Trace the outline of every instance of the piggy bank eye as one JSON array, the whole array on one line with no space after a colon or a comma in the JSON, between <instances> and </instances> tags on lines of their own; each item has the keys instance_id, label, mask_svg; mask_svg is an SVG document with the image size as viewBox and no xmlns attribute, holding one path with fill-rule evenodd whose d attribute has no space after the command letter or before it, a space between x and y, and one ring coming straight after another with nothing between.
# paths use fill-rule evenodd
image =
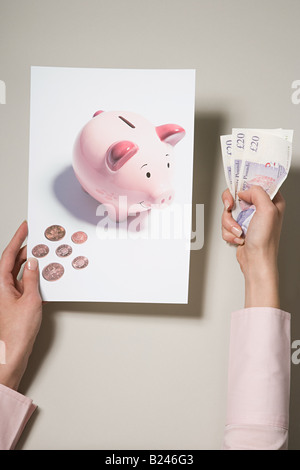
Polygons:
<instances>
[{"instance_id":1,"label":"piggy bank eye","mask_svg":"<svg viewBox=\"0 0 300 470\"><path fill-rule=\"evenodd\" d=\"M151 177L151 173L149 172L147 172L146 175L147 178L150 178Z\"/></svg>"},{"instance_id":2,"label":"piggy bank eye","mask_svg":"<svg viewBox=\"0 0 300 470\"><path fill-rule=\"evenodd\" d=\"M169 169L170 167L170 163L168 161L167 166Z\"/></svg>"}]
</instances>

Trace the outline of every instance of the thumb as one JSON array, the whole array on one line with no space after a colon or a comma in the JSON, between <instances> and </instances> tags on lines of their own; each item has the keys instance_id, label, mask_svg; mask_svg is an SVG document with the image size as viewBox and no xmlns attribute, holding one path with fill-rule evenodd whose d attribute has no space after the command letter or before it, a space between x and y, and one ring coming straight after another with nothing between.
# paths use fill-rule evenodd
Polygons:
<instances>
[{"instance_id":1,"label":"thumb","mask_svg":"<svg viewBox=\"0 0 300 470\"><path fill-rule=\"evenodd\" d=\"M28 296L35 296L39 299L41 298L39 290L39 273L38 260L35 258L29 258L26 263L24 268L23 275L23 281L24 295Z\"/></svg>"},{"instance_id":2,"label":"thumb","mask_svg":"<svg viewBox=\"0 0 300 470\"><path fill-rule=\"evenodd\" d=\"M273 204L269 196L266 192L262 187L257 185L253 185L250 189L243 191L239 192L238 195L240 199L251 204L255 205L257 210L265 210L272 206Z\"/></svg>"}]
</instances>

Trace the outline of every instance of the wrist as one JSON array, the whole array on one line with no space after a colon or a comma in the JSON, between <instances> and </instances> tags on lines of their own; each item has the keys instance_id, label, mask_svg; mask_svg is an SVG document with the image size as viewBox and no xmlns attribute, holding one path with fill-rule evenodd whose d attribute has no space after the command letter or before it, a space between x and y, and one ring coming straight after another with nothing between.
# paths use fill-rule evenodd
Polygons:
<instances>
[{"instance_id":1,"label":"wrist","mask_svg":"<svg viewBox=\"0 0 300 470\"><path fill-rule=\"evenodd\" d=\"M264 283L269 281L273 283L278 281L279 276L277 262L275 261L265 261L262 257L257 259L251 263L248 263L247 268L243 268L243 273L245 278L245 282L255 284L263 282Z\"/></svg>"},{"instance_id":2,"label":"wrist","mask_svg":"<svg viewBox=\"0 0 300 470\"><path fill-rule=\"evenodd\" d=\"M250 267L244 274L245 276L245 308L256 307L267 307L280 308L279 289L279 276L278 269L276 264L264 263L262 262Z\"/></svg>"},{"instance_id":3,"label":"wrist","mask_svg":"<svg viewBox=\"0 0 300 470\"><path fill-rule=\"evenodd\" d=\"M12 370L6 365L1 365L0 372L0 384L5 386L13 390L17 391L21 380L20 374L14 370Z\"/></svg>"},{"instance_id":4,"label":"wrist","mask_svg":"<svg viewBox=\"0 0 300 470\"><path fill-rule=\"evenodd\" d=\"M23 357L14 354L13 358L9 353L6 357L6 363L1 365L0 366L0 384L4 385L16 391L18 390L21 381L27 366L28 359L24 354Z\"/></svg>"}]
</instances>

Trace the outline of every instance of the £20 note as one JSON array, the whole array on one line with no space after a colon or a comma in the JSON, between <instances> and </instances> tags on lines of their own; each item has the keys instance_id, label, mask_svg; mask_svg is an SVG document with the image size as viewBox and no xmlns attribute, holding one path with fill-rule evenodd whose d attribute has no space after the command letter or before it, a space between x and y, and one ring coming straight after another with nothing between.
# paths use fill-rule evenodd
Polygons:
<instances>
[{"instance_id":1,"label":"\u00a320 note","mask_svg":"<svg viewBox=\"0 0 300 470\"><path fill-rule=\"evenodd\" d=\"M281 129L232 129L231 171L234 171L230 190L236 200L232 214L235 219L242 227L244 234L246 234L250 221L256 210L254 205L250 205L244 201L239 199L237 193L241 190L245 190L254 185L260 185L268 194L272 200L286 178L291 164L293 131ZM222 156L224 153L223 140L221 136ZM226 136L228 141L231 136Z\"/></svg>"}]
</instances>

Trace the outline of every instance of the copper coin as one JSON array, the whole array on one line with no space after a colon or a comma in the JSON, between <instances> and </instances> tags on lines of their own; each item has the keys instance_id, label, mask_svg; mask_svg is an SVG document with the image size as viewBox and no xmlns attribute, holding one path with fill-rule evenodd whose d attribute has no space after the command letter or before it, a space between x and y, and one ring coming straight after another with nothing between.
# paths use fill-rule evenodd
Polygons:
<instances>
[{"instance_id":1,"label":"copper coin","mask_svg":"<svg viewBox=\"0 0 300 470\"><path fill-rule=\"evenodd\" d=\"M56 241L60 240L65 236L66 232L64 228L62 226L58 225L52 225L46 229L44 234L47 239L51 241Z\"/></svg>"},{"instance_id":2,"label":"copper coin","mask_svg":"<svg viewBox=\"0 0 300 470\"><path fill-rule=\"evenodd\" d=\"M67 256L71 255L72 251L73 251L71 246L70 246L66 244L62 244L64 245L60 245L56 250L56 255L60 257L67 257Z\"/></svg>"},{"instance_id":3,"label":"copper coin","mask_svg":"<svg viewBox=\"0 0 300 470\"><path fill-rule=\"evenodd\" d=\"M50 281L55 281L59 279L63 276L64 272L64 268L61 264L57 263L52 263L48 265L43 269L42 274L45 280Z\"/></svg>"},{"instance_id":4,"label":"copper coin","mask_svg":"<svg viewBox=\"0 0 300 470\"><path fill-rule=\"evenodd\" d=\"M86 257L82 256L77 256L72 262L72 266L76 269L84 269L89 263L88 259Z\"/></svg>"},{"instance_id":5,"label":"copper coin","mask_svg":"<svg viewBox=\"0 0 300 470\"><path fill-rule=\"evenodd\" d=\"M40 245L36 245L32 250L32 255L37 258L42 258L46 256L49 252L49 250L48 246L43 244L38 244Z\"/></svg>"},{"instance_id":6,"label":"copper coin","mask_svg":"<svg viewBox=\"0 0 300 470\"><path fill-rule=\"evenodd\" d=\"M75 244L82 244L86 242L88 237L86 233L81 231L77 231L79 232L74 233L71 238L72 240Z\"/></svg>"}]
</instances>

